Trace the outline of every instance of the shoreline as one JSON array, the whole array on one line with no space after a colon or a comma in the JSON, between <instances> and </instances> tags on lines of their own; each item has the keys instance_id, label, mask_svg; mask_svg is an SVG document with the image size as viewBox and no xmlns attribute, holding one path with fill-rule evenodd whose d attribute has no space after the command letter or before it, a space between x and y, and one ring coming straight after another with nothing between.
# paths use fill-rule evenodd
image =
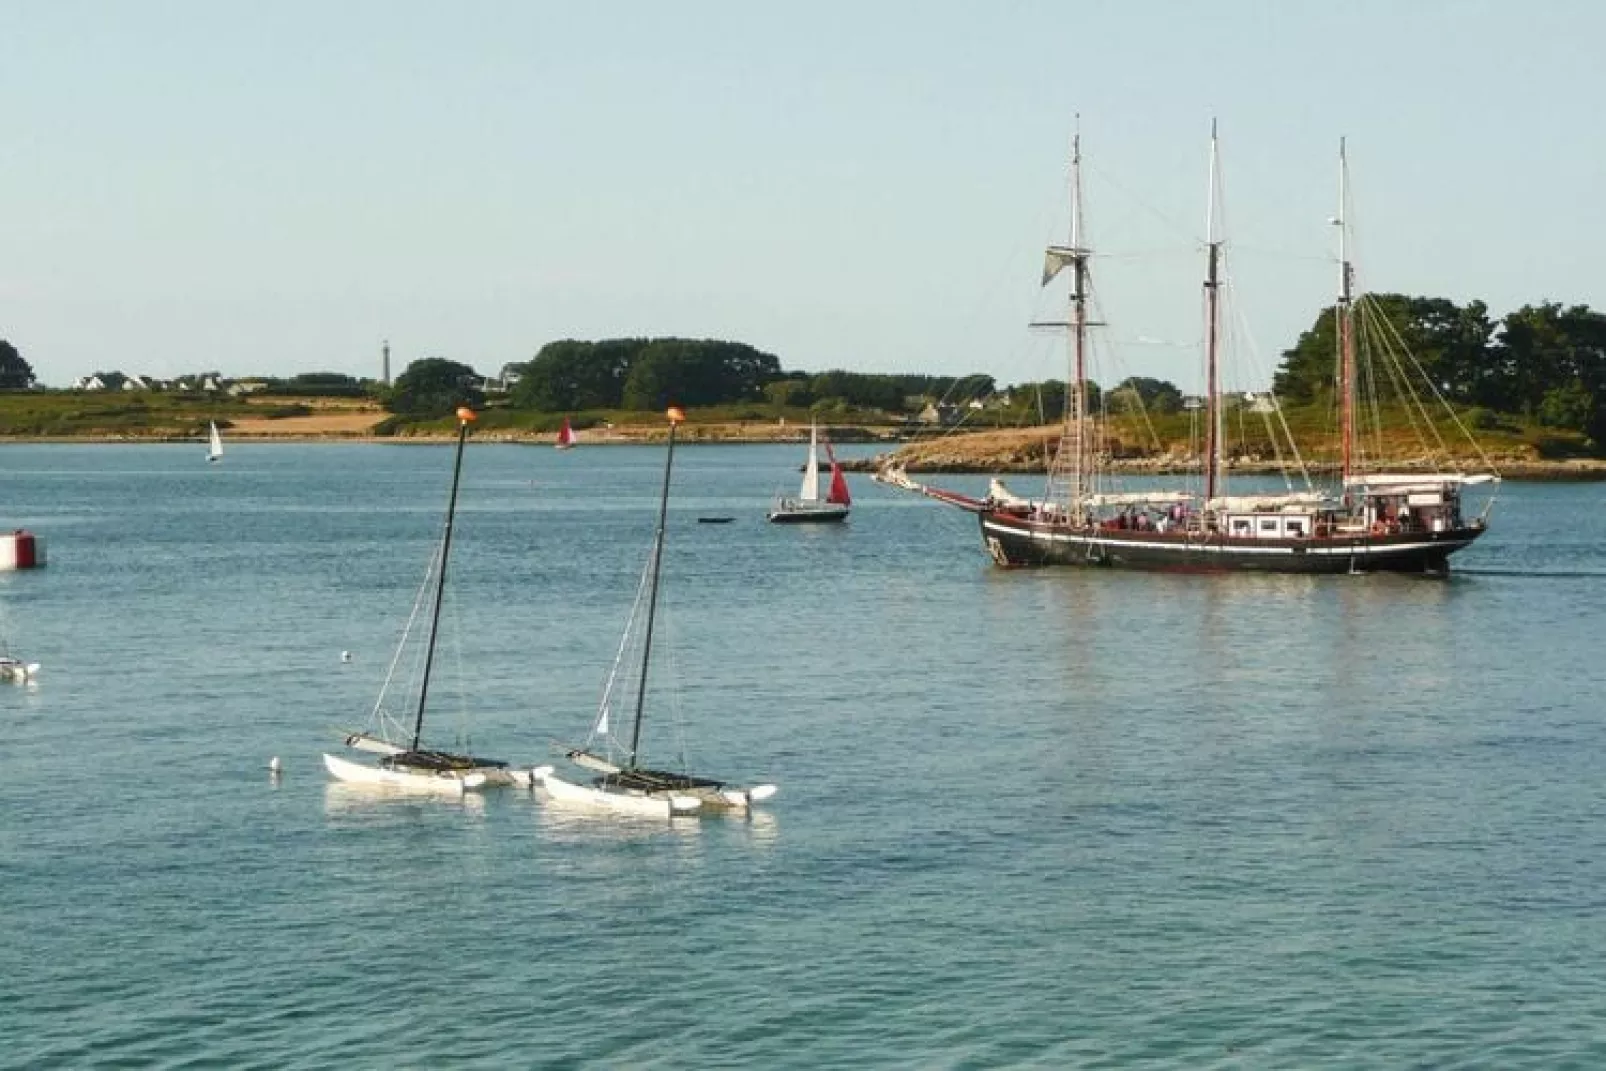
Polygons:
<instances>
[{"instance_id":1,"label":"shoreline","mask_svg":"<svg viewBox=\"0 0 1606 1071\"><path fill-rule=\"evenodd\" d=\"M382 436L363 432L320 432L264 432L230 434L228 441L237 443L303 445L340 444L439 445L456 441L450 432ZM1580 458L1550 460L1499 458L1492 465L1503 479L1543 482L1606 482L1606 459ZM963 458L951 455L923 461L917 457L906 462L906 472L928 475L963 475L1042 476L1045 472L1041 458ZM0 445L203 445L205 440L189 436L135 435L0 436ZM679 441L681 445L782 445L807 443L807 429L774 429L770 434L725 433L716 426L692 427ZM868 458L840 458L844 472L873 473L905 447L921 440L866 436L836 439L842 445L879 445L893 448ZM1129 458L1112 462L1108 470L1121 475L1198 475L1200 466L1164 458ZM644 426L639 433L615 429L606 433L584 432L580 447L648 445L664 440L663 430ZM551 447L556 439L554 432L528 433L501 430L473 436L478 442ZM1282 470L1272 462L1242 461L1228 464L1228 472L1239 475L1278 475ZM1378 466L1408 471L1422 468L1419 461L1403 459ZM1323 464L1307 466L1314 476L1334 472L1335 466ZM1477 459L1460 459L1470 468L1482 467Z\"/></svg>"}]
</instances>

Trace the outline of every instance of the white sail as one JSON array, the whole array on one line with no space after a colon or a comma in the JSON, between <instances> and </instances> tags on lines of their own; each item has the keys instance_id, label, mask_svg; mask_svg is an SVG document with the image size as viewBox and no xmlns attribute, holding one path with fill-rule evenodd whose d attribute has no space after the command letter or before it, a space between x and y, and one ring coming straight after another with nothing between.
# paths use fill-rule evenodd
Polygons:
<instances>
[{"instance_id":1,"label":"white sail","mask_svg":"<svg viewBox=\"0 0 1606 1071\"><path fill-rule=\"evenodd\" d=\"M1276 495L1253 495L1220 497L1209 501L1208 508L1236 512L1247 512L1296 508L1315 508L1327 503L1328 497L1318 492L1290 492Z\"/></svg>"},{"instance_id":2,"label":"white sail","mask_svg":"<svg viewBox=\"0 0 1606 1071\"><path fill-rule=\"evenodd\" d=\"M817 431L815 426L811 425L810 442L799 498L807 503L819 500L819 468L816 450L817 440Z\"/></svg>"},{"instance_id":3,"label":"white sail","mask_svg":"<svg viewBox=\"0 0 1606 1071\"><path fill-rule=\"evenodd\" d=\"M394 755L402 753L407 749L394 743L366 733L351 733L346 736L344 743L355 750L384 755Z\"/></svg>"},{"instance_id":4,"label":"white sail","mask_svg":"<svg viewBox=\"0 0 1606 1071\"><path fill-rule=\"evenodd\" d=\"M220 459L223 453L223 447L220 433L215 423L210 421L209 434L209 451L206 460L215 462Z\"/></svg>"}]
</instances>

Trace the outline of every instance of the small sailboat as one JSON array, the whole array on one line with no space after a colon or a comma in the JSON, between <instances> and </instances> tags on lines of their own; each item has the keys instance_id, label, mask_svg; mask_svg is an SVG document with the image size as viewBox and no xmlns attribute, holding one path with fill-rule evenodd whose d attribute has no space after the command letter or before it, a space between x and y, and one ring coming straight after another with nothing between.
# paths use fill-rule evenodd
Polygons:
<instances>
[{"instance_id":1,"label":"small sailboat","mask_svg":"<svg viewBox=\"0 0 1606 1071\"><path fill-rule=\"evenodd\" d=\"M795 497L778 496L768 516L770 522L779 523L841 522L847 518L851 505L851 498L846 481L829 442L824 443L830 469L830 480L828 492L824 498L820 497L820 478L818 456L818 429L811 424L809 448L799 495Z\"/></svg>"},{"instance_id":2,"label":"small sailboat","mask_svg":"<svg viewBox=\"0 0 1606 1071\"><path fill-rule=\"evenodd\" d=\"M223 455L223 444L219 430L215 422L209 422L209 447L207 457L208 463L217 463Z\"/></svg>"},{"instance_id":3,"label":"small sailboat","mask_svg":"<svg viewBox=\"0 0 1606 1071\"><path fill-rule=\"evenodd\" d=\"M475 414L466 407L458 409L459 429L443 532L370 720L370 729L345 734L347 748L379 756L374 764L356 762L325 753L323 759L329 774L343 782L416 790L455 793L491 786L527 782L527 777L501 761L423 747L422 738L449 559L465 441ZM404 727L385 708L386 695L414 628L427 606L428 616L421 677L411 727Z\"/></svg>"},{"instance_id":4,"label":"small sailboat","mask_svg":"<svg viewBox=\"0 0 1606 1071\"><path fill-rule=\"evenodd\" d=\"M576 443L576 435L567 416L565 416L555 441L555 448L559 450L566 450L572 448Z\"/></svg>"},{"instance_id":5,"label":"small sailboat","mask_svg":"<svg viewBox=\"0 0 1606 1071\"><path fill-rule=\"evenodd\" d=\"M564 757L577 768L597 775L589 779L559 777L552 766L537 767L530 773L552 803L648 817L719 813L746 814L752 805L772 797L777 790L776 785L736 786L720 780L643 766L641 743L655 620L660 591L660 578L676 429L685 416L679 408L671 408L667 455L655 537L593 727L583 746L567 750ZM622 671L638 645L640 664L627 743L613 734L615 701L622 700Z\"/></svg>"}]
</instances>

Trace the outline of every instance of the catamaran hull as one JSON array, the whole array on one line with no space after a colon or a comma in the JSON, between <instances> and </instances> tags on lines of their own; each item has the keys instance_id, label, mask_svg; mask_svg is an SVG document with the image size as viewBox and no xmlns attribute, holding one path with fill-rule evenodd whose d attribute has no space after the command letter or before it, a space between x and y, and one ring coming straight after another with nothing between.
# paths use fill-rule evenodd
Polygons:
<instances>
[{"instance_id":1,"label":"catamaran hull","mask_svg":"<svg viewBox=\"0 0 1606 1071\"><path fill-rule=\"evenodd\" d=\"M984 510L978 513L984 546L997 564L1004 566L1089 565L1158 571L1332 574L1359 572L1390 572L1443 575L1449 571L1449 556L1474 542L1486 530L1480 525L1437 531L1292 539L1255 539L1154 532L1078 528L1052 523L1044 523Z\"/></svg>"},{"instance_id":2,"label":"catamaran hull","mask_svg":"<svg viewBox=\"0 0 1606 1071\"><path fill-rule=\"evenodd\" d=\"M412 791L457 794L498 784L514 784L512 777L506 769L472 769L441 772L433 771L390 769L348 761L326 753L322 757L327 770L336 779L348 783L392 788Z\"/></svg>"},{"instance_id":3,"label":"catamaran hull","mask_svg":"<svg viewBox=\"0 0 1606 1071\"><path fill-rule=\"evenodd\" d=\"M551 773L547 773L537 779L546 792L551 802L562 805L643 817L668 818L679 815L696 813L701 807L701 800L689 795L673 794L651 794L605 790L594 786L577 784L558 777Z\"/></svg>"}]
</instances>

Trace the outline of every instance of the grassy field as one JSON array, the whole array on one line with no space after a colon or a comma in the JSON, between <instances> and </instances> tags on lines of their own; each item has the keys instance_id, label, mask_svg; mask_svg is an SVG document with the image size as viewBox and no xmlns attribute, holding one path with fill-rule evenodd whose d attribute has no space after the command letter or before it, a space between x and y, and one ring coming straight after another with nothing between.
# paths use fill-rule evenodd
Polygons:
<instances>
[{"instance_id":1,"label":"grassy field","mask_svg":"<svg viewBox=\"0 0 1606 1071\"><path fill-rule=\"evenodd\" d=\"M0 393L0 437L22 438L163 439L191 439L205 437L208 421L216 421L223 429L242 417L278 419L309 414L312 409L304 402L253 403L224 395L174 394L139 392L26 391Z\"/></svg>"}]
</instances>

